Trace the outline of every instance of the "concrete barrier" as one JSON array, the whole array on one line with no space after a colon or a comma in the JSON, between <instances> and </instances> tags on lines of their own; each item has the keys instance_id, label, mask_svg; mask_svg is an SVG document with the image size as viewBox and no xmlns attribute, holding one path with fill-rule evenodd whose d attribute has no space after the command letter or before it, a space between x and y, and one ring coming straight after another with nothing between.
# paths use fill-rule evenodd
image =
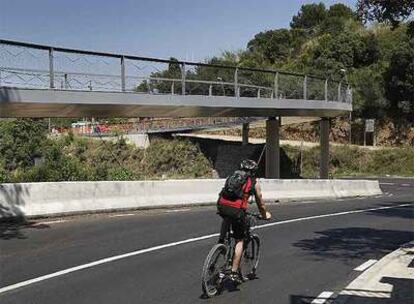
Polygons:
<instances>
[{"instance_id":1,"label":"concrete barrier","mask_svg":"<svg viewBox=\"0 0 414 304\"><path fill-rule=\"evenodd\" d=\"M213 203L217 200L218 194L224 183L224 179L199 179L195 180L136 181L69 182L0 184L0 218L23 216L27 217L114 210L147 208L204 204ZM260 180L265 200L295 200L325 198L335 198L377 195L382 193L377 181L357 180L275 180L264 179Z\"/></svg>"}]
</instances>

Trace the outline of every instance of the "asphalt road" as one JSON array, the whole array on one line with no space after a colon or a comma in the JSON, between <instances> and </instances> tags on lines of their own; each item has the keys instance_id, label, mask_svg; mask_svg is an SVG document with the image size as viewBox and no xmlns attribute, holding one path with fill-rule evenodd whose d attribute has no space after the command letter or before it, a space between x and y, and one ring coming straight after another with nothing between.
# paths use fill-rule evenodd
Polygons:
<instances>
[{"instance_id":1,"label":"asphalt road","mask_svg":"<svg viewBox=\"0 0 414 304\"><path fill-rule=\"evenodd\" d=\"M213 207L85 216L58 219L38 220L23 224L0 224L0 303L186 303L309 303L323 291L339 292L358 274L353 269L370 259L378 259L414 238L414 179L381 179L384 195L380 197L317 202L305 202L278 204L272 203L268 205L275 218L270 222L278 224L256 230L263 242L261 263L258 272L258 279L244 283L236 290L226 291L221 295L212 299L202 299L200 277L204 257L218 238L212 237L175 245L171 243L213 234L218 231L220 220ZM45 280L43 276L70 268L70 273L59 273ZM20 287L14 284L41 277L40 282L30 282ZM73 267L95 262L102 261L95 264L90 264L82 269ZM345 212L366 209L378 209L351 213ZM13 290L3 291L6 286L14 286ZM118 259L101 261L114 255ZM152 248L149 252L138 251L147 248ZM169 243L169 247L154 248ZM131 256L119 256L132 252ZM328 214L332 216L315 217Z\"/></svg>"}]
</instances>

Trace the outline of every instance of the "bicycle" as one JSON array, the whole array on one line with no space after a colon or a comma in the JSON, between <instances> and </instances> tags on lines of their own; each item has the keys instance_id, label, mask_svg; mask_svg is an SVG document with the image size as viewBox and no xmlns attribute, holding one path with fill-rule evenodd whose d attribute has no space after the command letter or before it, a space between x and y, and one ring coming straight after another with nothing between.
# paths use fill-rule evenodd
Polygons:
<instances>
[{"instance_id":1,"label":"bicycle","mask_svg":"<svg viewBox=\"0 0 414 304\"><path fill-rule=\"evenodd\" d=\"M208 297L213 297L221 292L225 281L228 277L231 271L232 264L235 246L235 242L229 225L224 242L223 244L219 243L212 247L204 262L202 273L202 289L204 294ZM255 278L260 256L260 244L261 244L259 236L251 233L251 227L255 227L257 220L263 218L258 214L247 212L247 230L246 237L243 244L243 251L239 270L242 278L253 279Z\"/></svg>"}]
</instances>

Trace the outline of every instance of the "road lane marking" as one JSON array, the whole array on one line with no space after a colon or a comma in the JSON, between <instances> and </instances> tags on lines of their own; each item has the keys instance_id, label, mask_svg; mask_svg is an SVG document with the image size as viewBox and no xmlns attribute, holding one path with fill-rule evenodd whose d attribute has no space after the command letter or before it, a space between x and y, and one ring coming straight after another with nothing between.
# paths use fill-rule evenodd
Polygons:
<instances>
[{"instance_id":1,"label":"road lane marking","mask_svg":"<svg viewBox=\"0 0 414 304\"><path fill-rule=\"evenodd\" d=\"M123 254L102 259L89 263L77 266L59 271L46 275L20 282L0 288L0 294L16 289L53 278L65 275L74 272L104 264L150 252L156 251L167 248L181 245L208 239L219 236L218 232L213 234L197 237L175 242L139 250ZM379 210L384 210L403 207L414 206L414 202L410 204L402 204L398 205L356 210L314 216L292 219L283 221L260 225L252 228L255 229L260 229L285 224L321 218L337 216L360 213Z\"/></svg>"},{"instance_id":2,"label":"road lane marking","mask_svg":"<svg viewBox=\"0 0 414 304\"><path fill-rule=\"evenodd\" d=\"M391 183L383 182L378 184L382 185L395 185L395 183Z\"/></svg>"},{"instance_id":3,"label":"road lane marking","mask_svg":"<svg viewBox=\"0 0 414 304\"><path fill-rule=\"evenodd\" d=\"M177 209L167 210L166 213L170 213L183 212L191 210L191 208L187 208L183 209Z\"/></svg>"},{"instance_id":4,"label":"road lane marking","mask_svg":"<svg viewBox=\"0 0 414 304\"><path fill-rule=\"evenodd\" d=\"M310 303L313 304L322 304L326 302L334 293L330 291L325 291L320 294L319 294L317 298L316 298Z\"/></svg>"},{"instance_id":5,"label":"road lane marking","mask_svg":"<svg viewBox=\"0 0 414 304\"><path fill-rule=\"evenodd\" d=\"M123 217L137 215L134 213L127 213L125 214L119 214L111 215L108 217Z\"/></svg>"},{"instance_id":6,"label":"road lane marking","mask_svg":"<svg viewBox=\"0 0 414 304\"><path fill-rule=\"evenodd\" d=\"M379 260L374 259L370 259L359 266L353 269L356 271L362 271L360 272L364 271L376 263Z\"/></svg>"},{"instance_id":7,"label":"road lane marking","mask_svg":"<svg viewBox=\"0 0 414 304\"><path fill-rule=\"evenodd\" d=\"M401 186L408 187L412 186L410 185L412 184L401 184Z\"/></svg>"},{"instance_id":8,"label":"road lane marking","mask_svg":"<svg viewBox=\"0 0 414 304\"><path fill-rule=\"evenodd\" d=\"M54 224L67 222L67 220L61 219L61 220L45 221L35 223L34 226L41 225L45 225Z\"/></svg>"},{"instance_id":9,"label":"road lane marking","mask_svg":"<svg viewBox=\"0 0 414 304\"><path fill-rule=\"evenodd\" d=\"M274 226L284 224L295 222L297 222L314 219L329 217L360 213L372 211L385 210L389 209L405 207L412 206L414 205L414 203L410 203L406 204L402 204L398 205L381 207L365 209L361 209L357 210L341 212L329 214L320 215L307 217L288 220L278 222L274 222L267 224L259 225L255 227L251 228L253 229L257 229Z\"/></svg>"}]
</instances>

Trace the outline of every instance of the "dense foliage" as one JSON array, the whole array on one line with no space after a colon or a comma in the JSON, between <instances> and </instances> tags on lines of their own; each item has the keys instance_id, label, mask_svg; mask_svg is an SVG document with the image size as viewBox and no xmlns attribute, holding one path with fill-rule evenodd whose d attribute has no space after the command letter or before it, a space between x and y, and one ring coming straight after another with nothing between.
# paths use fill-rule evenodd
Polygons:
<instances>
[{"instance_id":1,"label":"dense foliage","mask_svg":"<svg viewBox=\"0 0 414 304\"><path fill-rule=\"evenodd\" d=\"M257 67L278 69L317 75L330 79L341 79L352 84L354 95L354 110L353 117L383 119L387 118L404 122L414 122L413 66L414 58L413 46L414 42L414 22L405 21L414 9L414 0L360 0L356 11L340 3L327 7L322 3L304 4L292 18L289 28L273 29L256 34L247 44L246 49L235 52L227 51L221 56L211 58L206 62L214 64L237 65L243 67ZM186 78L228 82L233 82L235 71L204 67L187 71ZM239 82L267 86L272 86L273 79L271 74L239 72ZM153 77L181 78L179 65L171 64L168 70L154 73ZM187 90L194 94L206 94L209 86L188 83ZM213 94L234 95L234 87L224 86L213 86ZM161 91L170 92L170 84L160 83L152 84ZM242 92L242 96L253 96L258 93L246 89ZM298 84L285 78L283 82L293 87ZM312 93L312 82L307 90ZM180 88L180 84L176 83L176 90ZM147 85L141 83L141 89ZM314 95L309 97L324 97Z\"/></svg>"},{"instance_id":2,"label":"dense foliage","mask_svg":"<svg viewBox=\"0 0 414 304\"><path fill-rule=\"evenodd\" d=\"M47 127L42 121L24 120L8 120L0 121L0 182L34 182L49 181L122 180L176 178L196 178L212 176L209 162L200 151L198 147L188 141L155 139L151 141L150 147L144 150L128 144L121 135L116 141L102 141L98 139L88 139L75 136L71 134L54 137L46 137Z\"/></svg>"}]
</instances>

